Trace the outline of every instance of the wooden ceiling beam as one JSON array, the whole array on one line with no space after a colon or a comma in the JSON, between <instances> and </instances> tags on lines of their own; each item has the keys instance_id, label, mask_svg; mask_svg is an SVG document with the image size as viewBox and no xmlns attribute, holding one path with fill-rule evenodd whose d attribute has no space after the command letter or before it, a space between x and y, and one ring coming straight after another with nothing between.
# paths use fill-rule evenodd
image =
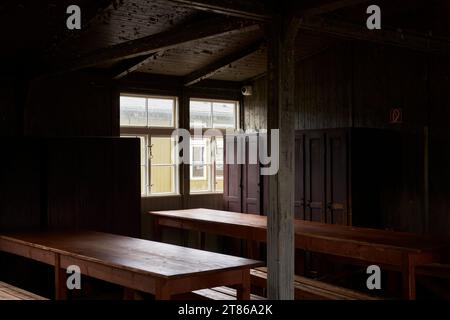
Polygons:
<instances>
[{"instance_id":1,"label":"wooden ceiling beam","mask_svg":"<svg viewBox=\"0 0 450 320\"><path fill-rule=\"evenodd\" d=\"M262 39L255 42L244 48L232 53L213 62L207 65L200 69L193 72L184 78L184 86L190 86L201 81L209 78L224 68L235 62L236 62L254 53L260 49L263 45L266 42Z\"/></svg>"},{"instance_id":2,"label":"wooden ceiling beam","mask_svg":"<svg viewBox=\"0 0 450 320\"><path fill-rule=\"evenodd\" d=\"M260 2L256 0L166 0L169 2L185 7L193 9L231 16L258 21L269 21L273 18L271 12Z\"/></svg>"},{"instance_id":3,"label":"wooden ceiling beam","mask_svg":"<svg viewBox=\"0 0 450 320\"><path fill-rule=\"evenodd\" d=\"M379 30L368 30L365 25L356 25L333 19L327 19L319 17L302 18L300 29L323 33L343 38L359 40L406 48L422 52L445 54L450 54L450 39L430 36L424 34L410 33L400 31L390 30L386 28Z\"/></svg>"},{"instance_id":4,"label":"wooden ceiling beam","mask_svg":"<svg viewBox=\"0 0 450 320\"><path fill-rule=\"evenodd\" d=\"M358 5L369 1L367 0L309 0L307 1L300 1L295 11L298 16L304 17L308 17L326 14L332 12L348 7Z\"/></svg>"},{"instance_id":5,"label":"wooden ceiling beam","mask_svg":"<svg viewBox=\"0 0 450 320\"><path fill-rule=\"evenodd\" d=\"M119 62L118 65L113 68L111 74L112 74L112 78L116 80L120 79L144 66L147 62L155 57L158 53L152 53L150 54L136 57L122 61Z\"/></svg>"},{"instance_id":6,"label":"wooden ceiling beam","mask_svg":"<svg viewBox=\"0 0 450 320\"><path fill-rule=\"evenodd\" d=\"M57 66L56 73L68 72L108 63L114 63L123 60L147 55L172 48L199 40L203 40L222 35L228 35L250 31L259 29L259 25L254 21L223 17L213 17L176 27L171 30L125 42L106 48L98 50L92 53L78 58L68 63Z\"/></svg>"}]
</instances>

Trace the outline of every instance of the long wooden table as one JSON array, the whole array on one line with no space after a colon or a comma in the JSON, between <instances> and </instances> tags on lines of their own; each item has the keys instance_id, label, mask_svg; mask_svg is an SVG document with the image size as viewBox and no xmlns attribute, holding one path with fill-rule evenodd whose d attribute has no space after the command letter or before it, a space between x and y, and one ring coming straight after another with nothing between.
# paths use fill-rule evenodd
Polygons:
<instances>
[{"instance_id":1,"label":"long wooden table","mask_svg":"<svg viewBox=\"0 0 450 320\"><path fill-rule=\"evenodd\" d=\"M66 270L68 266L75 265L80 268L82 274L95 278L120 285L126 288L154 294L156 299L170 299L173 295L185 293L201 289L223 286L236 286L238 299L250 300L250 269L256 266L262 266L261 262L252 260L150 241L98 232L39 232L30 233L0 234L0 250L45 263L55 267L55 281L56 299L62 299L66 298Z\"/></svg>"},{"instance_id":2,"label":"long wooden table","mask_svg":"<svg viewBox=\"0 0 450 320\"><path fill-rule=\"evenodd\" d=\"M295 220L295 245L297 249L343 257L376 264L402 272L403 296L407 299L415 299L416 295L415 280L415 268L420 265L439 261L442 255L448 253L450 248L450 242L438 239L406 233L333 225ZM154 219L156 237L160 232L160 226L169 227L240 238L249 241L266 242L267 224L267 218L263 216L205 209L192 209L171 211L148 212Z\"/></svg>"}]
</instances>

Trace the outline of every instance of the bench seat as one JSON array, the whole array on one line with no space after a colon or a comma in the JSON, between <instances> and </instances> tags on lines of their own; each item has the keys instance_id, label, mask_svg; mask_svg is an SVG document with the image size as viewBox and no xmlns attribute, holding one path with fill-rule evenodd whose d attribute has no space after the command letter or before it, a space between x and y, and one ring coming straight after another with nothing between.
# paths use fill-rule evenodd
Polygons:
<instances>
[{"instance_id":1,"label":"bench seat","mask_svg":"<svg viewBox=\"0 0 450 320\"><path fill-rule=\"evenodd\" d=\"M380 299L369 295L349 289L337 286L320 281L296 275L294 284L295 296L295 300L376 300ZM266 288L267 284L267 267L252 269L251 272L251 285L259 288Z\"/></svg>"},{"instance_id":2,"label":"bench seat","mask_svg":"<svg viewBox=\"0 0 450 320\"><path fill-rule=\"evenodd\" d=\"M228 287L216 287L216 288L197 290L192 293L200 299L207 300L237 300L236 295L236 290ZM266 298L257 295L251 294L251 300L266 300Z\"/></svg>"},{"instance_id":3,"label":"bench seat","mask_svg":"<svg viewBox=\"0 0 450 320\"><path fill-rule=\"evenodd\" d=\"M0 282L0 300L47 300L47 299L24 290L13 286L3 282Z\"/></svg>"}]
</instances>

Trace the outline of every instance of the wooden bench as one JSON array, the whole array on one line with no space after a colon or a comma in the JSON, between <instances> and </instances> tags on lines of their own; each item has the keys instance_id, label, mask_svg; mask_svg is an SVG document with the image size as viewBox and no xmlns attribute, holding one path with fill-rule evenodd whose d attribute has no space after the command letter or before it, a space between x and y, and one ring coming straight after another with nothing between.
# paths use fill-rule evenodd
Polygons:
<instances>
[{"instance_id":1,"label":"wooden bench","mask_svg":"<svg viewBox=\"0 0 450 320\"><path fill-rule=\"evenodd\" d=\"M441 299L448 300L450 299L450 265L448 264L432 263L434 264L421 265L416 268L416 272L417 276L419 276L418 280L421 285L428 290L432 292Z\"/></svg>"},{"instance_id":2,"label":"wooden bench","mask_svg":"<svg viewBox=\"0 0 450 320\"><path fill-rule=\"evenodd\" d=\"M417 267L416 270L416 274L421 276L425 276L442 279L450 279L450 264L446 264L434 263L432 264L422 265Z\"/></svg>"},{"instance_id":3,"label":"wooden bench","mask_svg":"<svg viewBox=\"0 0 450 320\"><path fill-rule=\"evenodd\" d=\"M218 287L209 289L205 289L194 291L192 292L195 297L202 300L237 300L236 295L236 290L228 287ZM266 300L266 298L257 295L251 294L251 300Z\"/></svg>"},{"instance_id":4,"label":"wooden bench","mask_svg":"<svg viewBox=\"0 0 450 320\"><path fill-rule=\"evenodd\" d=\"M369 295L345 288L300 276L295 276L294 288L295 292L295 299L298 300L377 300L379 299ZM259 288L266 288L267 284L267 268L264 267L251 270L251 285Z\"/></svg>"},{"instance_id":5,"label":"wooden bench","mask_svg":"<svg viewBox=\"0 0 450 320\"><path fill-rule=\"evenodd\" d=\"M5 283L4 282L0 282L0 300L47 300L47 299L24 290Z\"/></svg>"}]
</instances>

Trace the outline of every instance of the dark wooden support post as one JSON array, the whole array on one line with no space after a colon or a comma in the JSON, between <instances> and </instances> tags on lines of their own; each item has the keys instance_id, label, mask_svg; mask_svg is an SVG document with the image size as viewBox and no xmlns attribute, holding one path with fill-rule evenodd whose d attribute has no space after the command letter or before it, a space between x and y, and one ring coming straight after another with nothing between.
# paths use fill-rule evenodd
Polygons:
<instances>
[{"instance_id":1,"label":"dark wooden support post","mask_svg":"<svg viewBox=\"0 0 450 320\"><path fill-rule=\"evenodd\" d=\"M268 295L269 299L275 299L290 300L294 299L294 232L293 228L294 212L294 147L295 135L294 118L295 60L295 40L297 33L300 19L298 17L276 16L269 27L268 60L268 129L279 129L279 174L269 177L268 222Z\"/></svg>"}]
</instances>

